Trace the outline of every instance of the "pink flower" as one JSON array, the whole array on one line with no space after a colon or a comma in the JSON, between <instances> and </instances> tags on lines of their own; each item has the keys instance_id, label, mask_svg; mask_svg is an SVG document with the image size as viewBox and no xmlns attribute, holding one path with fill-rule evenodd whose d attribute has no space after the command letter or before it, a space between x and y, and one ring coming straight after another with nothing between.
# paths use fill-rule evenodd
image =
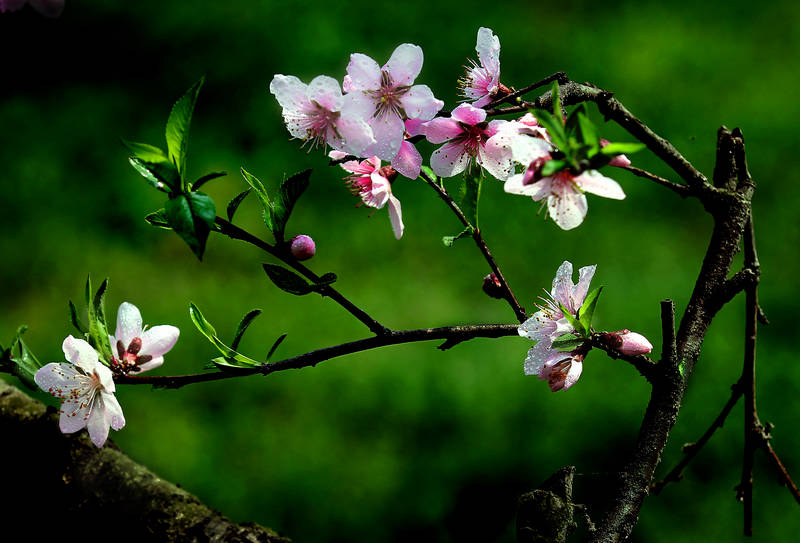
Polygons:
<instances>
[{"instance_id":1,"label":"pink flower","mask_svg":"<svg viewBox=\"0 0 800 543\"><path fill-rule=\"evenodd\" d=\"M513 171L511 162L510 133L500 129L508 122L501 120L486 121L486 112L482 109L476 108L468 104L461 104L451 112L451 118L437 118L422 124L422 130L428 140L433 143L448 142L433 153L430 163L435 174L442 177L452 177L468 169L473 161L485 168L490 174L500 180L505 180Z\"/></svg>"},{"instance_id":2,"label":"pink flower","mask_svg":"<svg viewBox=\"0 0 800 543\"><path fill-rule=\"evenodd\" d=\"M616 156L609 161L608 165L612 166L621 167L626 167L632 164L630 160L626 155L622 154ZM611 143L606 139L602 138L599 141L601 148L606 146Z\"/></svg>"},{"instance_id":3,"label":"pink flower","mask_svg":"<svg viewBox=\"0 0 800 543\"><path fill-rule=\"evenodd\" d=\"M0 13L12 12L20 9L27 1L38 12L47 17L53 18L57 17L63 12L64 6L64 0L0 0Z\"/></svg>"},{"instance_id":4,"label":"pink flower","mask_svg":"<svg viewBox=\"0 0 800 543\"><path fill-rule=\"evenodd\" d=\"M589 286L596 269L596 265L587 266L579 269L579 280L577 284L572 282L573 267L569 261L564 261L559 268L552 284L552 290L547 294L547 298L542 298L544 305L536 305L540 310L520 325L518 332L522 336L538 342L536 346L530 350L532 354L535 349L549 349L553 340L565 334L572 333L574 329L564 316L559 305L563 305L574 317L586 298ZM537 351L536 361L538 361L537 370L544 362L544 357L548 355Z\"/></svg>"},{"instance_id":5,"label":"pink flower","mask_svg":"<svg viewBox=\"0 0 800 543\"><path fill-rule=\"evenodd\" d=\"M50 363L38 370L34 377L36 384L43 390L63 400L60 411L59 427L63 433L74 433L86 427L92 441L97 447L101 447L108 437L109 427L118 430L125 426L125 420L120 406L114 395L115 387L111 370L100 362L94 349L84 340L75 338L70 335L64 341L62 347L65 357L71 363Z\"/></svg>"},{"instance_id":6,"label":"pink flower","mask_svg":"<svg viewBox=\"0 0 800 543\"><path fill-rule=\"evenodd\" d=\"M391 160L391 164L394 169L405 177L412 179L416 179L420 174L422 160L422 156L413 144L407 138L421 134L421 126L424 121L420 119L407 119L404 124L405 126L405 137L396 156Z\"/></svg>"},{"instance_id":7,"label":"pink flower","mask_svg":"<svg viewBox=\"0 0 800 543\"><path fill-rule=\"evenodd\" d=\"M361 161L353 160L342 163L341 167L352 174L346 177L347 184L353 193L361 197L363 204L378 209L388 204L390 220L396 239L401 239L404 229L400 201L392 194L391 181L397 174L391 166L380 167L381 161L376 155L368 159ZM343 159L345 154L333 151L329 155L333 160Z\"/></svg>"},{"instance_id":8,"label":"pink flower","mask_svg":"<svg viewBox=\"0 0 800 543\"><path fill-rule=\"evenodd\" d=\"M326 144L333 148L361 156L366 148L375 142L372 131L366 122L342 111L344 99L338 82L329 76L317 76L307 85L296 77L277 74L270 84L270 92L275 96L282 108L282 114L290 134L309 143L312 148Z\"/></svg>"},{"instance_id":9,"label":"pink flower","mask_svg":"<svg viewBox=\"0 0 800 543\"><path fill-rule=\"evenodd\" d=\"M394 160L401 150L405 132L404 119L432 119L445 103L436 99L428 85L412 85L421 70L423 62L423 53L420 47L410 44L402 44L395 49L388 62L381 68L372 58L360 53L352 54L343 84L346 94L343 112L368 122L377 141L362 153L354 153L360 156L374 155L383 160Z\"/></svg>"},{"instance_id":10,"label":"pink flower","mask_svg":"<svg viewBox=\"0 0 800 543\"><path fill-rule=\"evenodd\" d=\"M625 198L625 194L618 183L594 170L589 170L575 176L567 169L559 171L552 176L537 178L535 168L540 168L544 163L532 163L534 169L523 174L512 175L505 181L504 190L509 193L531 196L534 201L547 200L549 214L560 228L567 230L573 229L582 223L586 215L588 207L584 192L589 192L603 197L621 200Z\"/></svg>"},{"instance_id":11,"label":"pink flower","mask_svg":"<svg viewBox=\"0 0 800 543\"><path fill-rule=\"evenodd\" d=\"M112 347L112 351L117 350L111 361L113 367L123 373L137 374L161 366L164 361L163 355L174 346L179 336L179 329L169 325L159 325L145 330L142 325L142 317L137 307L130 303L123 301L118 310L116 331L115 335L109 335L109 340Z\"/></svg>"},{"instance_id":12,"label":"pink flower","mask_svg":"<svg viewBox=\"0 0 800 543\"><path fill-rule=\"evenodd\" d=\"M493 34L491 29L482 27L478 29L476 50L480 64L470 60L471 67L467 67L466 75L459 80L459 85L462 95L476 107L483 107L498 97L502 88L507 94L509 90L501 85L499 80L500 72L500 64L499 60L500 50L500 40Z\"/></svg>"},{"instance_id":13,"label":"pink flower","mask_svg":"<svg viewBox=\"0 0 800 543\"><path fill-rule=\"evenodd\" d=\"M538 375L539 379L547 381L552 392L568 389L573 386L581 375L585 353L581 351L563 352L552 350L546 350L547 354L542 360L531 355L534 350L532 348L525 362L525 375Z\"/></svg>"}]
</instances>

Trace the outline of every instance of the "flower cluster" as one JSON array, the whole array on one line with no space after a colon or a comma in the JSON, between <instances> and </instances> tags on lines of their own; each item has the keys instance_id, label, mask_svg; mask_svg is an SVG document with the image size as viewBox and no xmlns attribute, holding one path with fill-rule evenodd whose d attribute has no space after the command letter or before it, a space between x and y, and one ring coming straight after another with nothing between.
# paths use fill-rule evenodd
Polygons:
<instances>
[{"instance_id":1,"label":"flower cluster","mask_svg":"<svg viewBox=\"0 0 800 543\"><path fill-rule=\"evenodd\" d=\"M125 426L125 419L120 405L115 396L114 374L136 373L152 369L163 364L163 355L173 347L180 333L176 327L164 325L144 330L139 310L132 304L124 302L118 310L116 334L108 337L117 354L107 365L100 360L97 352L87 341L69 336L64 340L62 347L67 363L50 363L39 369L34 377L36 384L43 390L62 400L59 423L62 433L74 433L86 427L93 443L99 448L104 444L111 428L118 430Z\"/></svg>"}]
</instances>

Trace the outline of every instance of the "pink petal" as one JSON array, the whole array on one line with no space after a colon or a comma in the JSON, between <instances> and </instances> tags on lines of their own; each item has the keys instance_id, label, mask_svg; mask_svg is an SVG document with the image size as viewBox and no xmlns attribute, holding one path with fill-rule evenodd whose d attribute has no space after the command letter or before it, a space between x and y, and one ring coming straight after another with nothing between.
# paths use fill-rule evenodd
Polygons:
<instances>
[{"instance_id":1,"label":"pink petal","mask_svg":"<svg viewBox=\"0 0 800 543\"><path fill-rule=\"evenodd\" d=\"M478 149L478 162L494 177L499 180L504 181L515 172L511 162L511 150L509 142L500 134L490 137L486 144Z\"/></svg>"},{"instance_id":2,"label":"pink petal","mask_svg":"<svg viewBox=\"0 0 800 543\"><path fill-rule=\"evenodd\" d=\"M344 138L343 147L348 153L357 156L363 156L367 148L376 143L372 129L363 119L357 118L351 118L343 115L337 120L335 125L339 134Z\"/></svg>"},{"instance_id":3,"label":"pink petal","mask_svg":"<svg viewBox=\"0 0 800 543\"><path fill-rule=\"evenodd\" d=\"M392 228L396 239L401 239L404 229L404 225L402 219L402 214L400 201L393 195L389 193L388 208Z\"/></svg>"},{"instance_id":4,"label":"pink petal","mask_svg":"<svg viewBox=\"0 0 800 543\"><path fill-rule=\"evenodd\" d=\"M416 179L420 174L422 159L421 155L414 145L407 141L403 141L399 152L392 160L391 164L394 169L402 175L411 179Z\"/></svg>"},{"instance_id":5,"label":"pink petal","mask_svg":"<svg viewBox=\"0 0 800 543\"><path fill-rule=\"evenodd\" d=\"M592 279L596 270L596 265L579 268L579 280L572 293L573 307L577 311L583 303L586 297Z\"/></svg>"},{"instance_id":6,"label":"pink petal","mask_svg":"<svg viewBox=\"0 0 800 543\"><path fill-rule=\"evenodd\" d=\"M378 64L372 58L360 53L351 54L350 61L347 67L347 74L348 78L346 88L347 92L380 89L381 70Z\"/></svg>"},{"instance_id":7,"label":"pink petal","mask_svg":"<svg viewBox=\"0 0 800 543\"><path fill-rule=\"evenodd\" d=\"M391 185L388 180L377 172L373 172L370 176L372 184L372 188L370 192L361 196L366 205L380 209L386 204L391 195Z\"/></svg>"},{"instance_id":8,"label":"pink petal","mask_svg":"<svg viewBox=\"0 0 800 543\"><path fill-rule=\"evenodd\" d=\"M559 194L551 194L548 199L548 207L550 215L558 226L564 230L569 230L577 227L582 223L586 215L588 207L585 195L579 192L572 190L561 190Z\"/></svg>"},{"instance_id":9,"label":"pink petal","mask_svg":"<svg viewBox=\"0 0 800 543\"><path fill-rule=\"evenodd\" d=\"M604 176L595 170L589 170L574 179L575 183L584 191L608 198L620 200L624 199L625 195L620 185L614 180Z\"/></svg>"},{"instance_id":10,"label":"pink petal","mask_svg":"<svg viewBox=\"0 0 800 543\"><path fill-rule=\"evenodd\" d=\"M95 350L84 340L75 338L70 335L62 342L62 349L66 359L82 369L88 374L93 373L99 363L98 356Z\"/></svg>"},{"instance_id":11,"label":"pink petal","mask_svg":"<svg viewBox=\"0 0 800 543\"><path fill-rule=\"evenodd\" d=\"M555 329L554 322L544 311L538 311L519 326L518 331L520 336L529 338L534 341L547 340L545 343L550 343L549 339Z\"/></svg>"},{"instance_id":12,"label":"pink petal","mask_svg":"<svg viewBox=\"0 0 800 543\"><path fill-rule=\"evenodd\" d=\"M142 345L139 355L149 355L155 358L162 356L174 346L178 338L180 333L178 328L170 325L158 325L147 330L141 335Z\"/></svg>"},{"instance_id":13,"label":"pink petal","mask_svg":"<svg viewBox=\"0 0 800 543\"><path fill-rule=\"evenodd\" d=\"M336 112L341 110L343 99L341 89L337 80L327 76L322 75L316 77L309 83L307 92L309 100L313 100L318 104L329 111Z\"/></svg>"},{"instance_id":14,"label":"pink petal","mask_svg":"<svg viewBox=\"0 0 800 543\"><path fill-rule=\"evenodd\" d=\"M459 124L458 122L452 119L442 118L436 118L423 124L421 127L422 132L431 143L442 143L458 136L464 132L463 128Z\"/></svg>"},{"instance_id":15,"label":"pink petal","mask_svg":"<svg viewBox=\"0 0 800 543\"><path fill-rule=\"evenodd\" d=\"M477 54L482 66L486 68L494 77L499 77L500 65L499 59L500 51L500 45L499 38L494 35L491 29L482 27L478 30L476 48Z\"/></svg>"},{"instance_id":16,"label":"pink petal","mask_svg":"<svg viewBox=\"0 0 800 543\"><path fill-rule=\"evenodd\" d=\"M551 294L552 298L557 302L563 304L573 315L577 308L571 307L571 301L574 285L572 280L573 268L572 264L568 261L564 261L558 269L556 275L553 280Z\"/></svg>"},{"instance_id":17,"label":"pink petal","mask_svg":"<svg viewBox=\"0 0 800 543\"><path fill-rule=\"evenodd\" d=\"M455 143L447 143L436 150L431 156L430 163L432 169L436 175L443 177L452 177L464 171L468 166L470 158L463 144Z\"/></svg>"},{"instance_id":18,"label":"pink petal","mask_svg":"<svg viewBox=\"0 0 800 543\"><path fill-rule=\"evenodd\" d=\"M424 135L422 126L424 123L423 119L415 118L413 119L406 119L404 125L405 123L405 131L412 137L418 135Z\"/></svg>"},{"instance_id":19,"label":"pink petal","mask_svg":"<svg viewBox=\"0 0 800 543\"><path fill-rule=\"evenodd\" d=\"M117 323L115 336L116 340L122 341L124 347L127 348L131 340L137 337L141 337L142 331L142 318L140 312L137 307L132 304L124 301L119 307L117 315ZM112 348L117 348L113 344Z\"/></svg>"},{"instance_id":20,"label":"pink petal","mask_svg":"<svg viewBox=\"0 0 800 543\"><path fill-rule=\"evenodd\" d=\"M523 184L524 174L516 174L509 177L505 182L504 187L504 191L508 193L531 196L534 201L539 201L550 192L550 178L543 178L534 183L528 184Z\"/></svg>"},{"instance_id":21,"label":"pink petal","mask_svg":"<svg viewBox=\"0 0 800 543\"><path fill-rule=\"evenodd\" d=\"M415 45L406 43L398 46L392 54L388 62L384 65L383 70L389 74L395 86L411 86L421 70L423 62L423 52L421 48Z\"/></svg>"},{"instance_id":22,"label":"pink petal","mask_svg":"<svg viewBox=\"0 0 800 543\"><path fill-rule=\"evenodd\" d=\"M482 109L474 107L470 104L462 103L451 112L451 118L469 125L475 125L485 121L486 117L486 112Z\"/></svg>"},{"instance_id":23,"label":"pink petal","mask_svg":"<svg viewBox=\"0 0 800 543\"><path fill-rule=\"evenodd\" d=\"M563 390L566 390L572 387L578 380L582 373L582 369L583 365L582 361L573 360L570 367L564 380L563 386Z\"/></svg>"},{"instance_id":24,"label":"pink petal","mask_svg":"<svg viewBox=\"0 0 800 543\"><path fill-rule=\"evenodd\" d=\"M270 92L274 95L281 106L285 110L289 110L293 112L304 110L309 104L307 93L308 86L294 76L288 76L280 74L276 74L270 84Z\"/></svg>"},{"instance_id":25,"label":"pink petal","mask_svg":"<svg viewBox=\"0 0 800 543\"><path fill-rule=\"evenodd\" d=\"M372 119L370 124L376 143L369 147L365 152L376 155L383 160L390 160L394 158L400 150L400 146L404 139L404 124L401 118L396 114L388 111Z\"/></svg>"},{"instance_id":26,"label":"pink petal","mask_svg":"<svg viewBox=\"0 0 800 543\"><path fill-rule=\"evenodd\" d=\"M411 89L400 98L400 102L406 114L410 118L419 118L425 120L433 119L437 112L441 110L444 105L444 102L435 98L430 88L426 85L414 85Z\"/></svg>"},{"instance_id":27,"label":"pink petal","mask_svg":"<svg viewBox=\"0 0 800 543\"><path fill-rule=\"evenodd\" d=\"M164 362L163 356L155 358L147 362L139 364L129 373L133 374L137 374L154 369L161 366Z\"/></svg>"}]
</instances>

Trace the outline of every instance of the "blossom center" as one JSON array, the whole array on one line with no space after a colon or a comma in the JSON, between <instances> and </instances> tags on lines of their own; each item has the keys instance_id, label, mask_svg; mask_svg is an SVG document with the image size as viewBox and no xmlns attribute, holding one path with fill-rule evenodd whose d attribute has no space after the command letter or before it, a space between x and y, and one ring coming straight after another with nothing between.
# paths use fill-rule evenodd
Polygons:
<instances>
[{"instance_id":1,"label":"blossom center","mask_svg":"<svg viewBox=\"0 0 800 543\"><path fill-rule=\"evenodd\" d=\"M112 366L117 370L124 374L134 370L140 365L150 361L153 357L150 355L138 355L142 347L142 339L139 337L134 337L126 348L120 339L116 345L118 357L112 357Z\"/></svg>"},{"instance_id":2,"label":"blossom center","mask_svg":"<svg viewBox=\"0 0 800 543\"><path fill-rule=\"evenodd\" d=\"M487 122L481 122L474 125L470 125L459 121L462 132L454 139L458 144L463 146L464 150L472 157L477 156L479 149L485 145L489 138L489 136L486 131L488 124Z\"/></svg>"},{"instance_id":3,"label":"blossom center","mask_svg":"<svg viewBox=\"0 0 800 543\"><path fill-rule=\"evenodd\" d=\"M411 86L395 85L390 74L386 71L381 71L380 88L367 92L372 95L376 102L376 109L373 117L383 116L385 114L392 114L401 115L402 109L400 101L401 97L409 91Z\"/></svg>"}]
</instances>

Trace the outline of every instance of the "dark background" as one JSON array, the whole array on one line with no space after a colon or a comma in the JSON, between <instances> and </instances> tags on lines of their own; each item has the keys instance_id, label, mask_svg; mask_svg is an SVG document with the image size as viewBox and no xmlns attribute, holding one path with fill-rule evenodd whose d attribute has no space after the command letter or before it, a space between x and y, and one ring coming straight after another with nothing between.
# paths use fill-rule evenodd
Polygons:
<instances>
[{"instance_id":1,"label":"dark background","mask_svg":"<svg viewBox=\"0 0 800 543\"><path fill-rule=\"evenodd\" d=\"M300 169L315 167L312 183L289 224L289 232L313 235L319 249L312 268L339 274L338 289L387 325L399 329L466 323L513 322L510 310L479 291L487 267L469 241L444 249L440 236L458 232L457 222L421 181L399 180L393 189L403 204L406 234L394 241L386 211L360 210L320 151L306 155L287 135L268 85L274 73L343 77L350 52L364 52L382 64L400 42L418 43L426 54L420 81L453 108L457 95L455 83L474 50L477 27L490 26L501 39L502 82L519 88L558 70L613 91L622 102L710 177L718 125L744 129L750 168L759 186L753 204L763 274L759 298L773 325L760 329L758 399L762 419L776 423L774 445L797 478L800 468L796 302L798 295L797 101L800 3L779 0L757 9L749 2L604 3L452 2L126 2L68 0L62 17L48 21L29 8L0 16L0 180L3 197L0 218L0 336L4 345L23 322L31 327L25 338L43 362L62 360L61 341L70 332L66 300L81 301L85 276L112 278L107 304L112 320L121 301L136 303L148 324L176 324L183 334L158 375L196 373L217 353L194 329L188 316L189 301L198 305L224 338L230 338L241 315L256 306L265 310L241 345L244 352L260 359L278 334L289 333L277 356L283 357L366 336L368 331L332 302L315 296L297 298L275 289L259 269L266 256L229 240L212 236L202 264L174 234L151 228L141 218L163 202L129 166L120 138L163 145L163 126L171 105L201 74L207 77L192 124L187 173L194 178L214 169L231 173L205 186L221 214L226 202L245 187L237 172L241 165L271 184ZM238 521L257 521L300 541L511 541L515 498L565 464L578 465L577 502L606 482L636 436L649 388L632 368L596 352L588 357L580 383L565 393L551 394L545 383L521 374L527 339L475 340L443 353L432 343L392 347L326 362L314 369L199 385L176 391L118 387L128 426L111 437L134 458ZM580 229L566 233L537 216L538 203L503 193L501 183L486 180L480 221L487 240L519 297L530 310L565 258L577 267L598 263L595 285L606 285L596 318L598 329L630 328L647 335L660 350L659 300L672 297L683 311L706 248L711 222L700 206L622 171L611 171L629 196L623 203L589 196L589 215ZM688 470L684 481L645 501L635 541L736 541L741 535L741 508L732 489L740 477L742 419L740 406ZM737 299L714 320L659 475L680 459L682 443L696 440L722 407L741 369L743 304ZM756 467L754 541L792 541L800 529L797 507L759 455ZM237 222L266 237L254 198L242 205ZM633 157L635 165L675 178L646 151ZM610 140L628 139L618 127L607 125L601 131Z\"/></svg>"}]
</instances>

